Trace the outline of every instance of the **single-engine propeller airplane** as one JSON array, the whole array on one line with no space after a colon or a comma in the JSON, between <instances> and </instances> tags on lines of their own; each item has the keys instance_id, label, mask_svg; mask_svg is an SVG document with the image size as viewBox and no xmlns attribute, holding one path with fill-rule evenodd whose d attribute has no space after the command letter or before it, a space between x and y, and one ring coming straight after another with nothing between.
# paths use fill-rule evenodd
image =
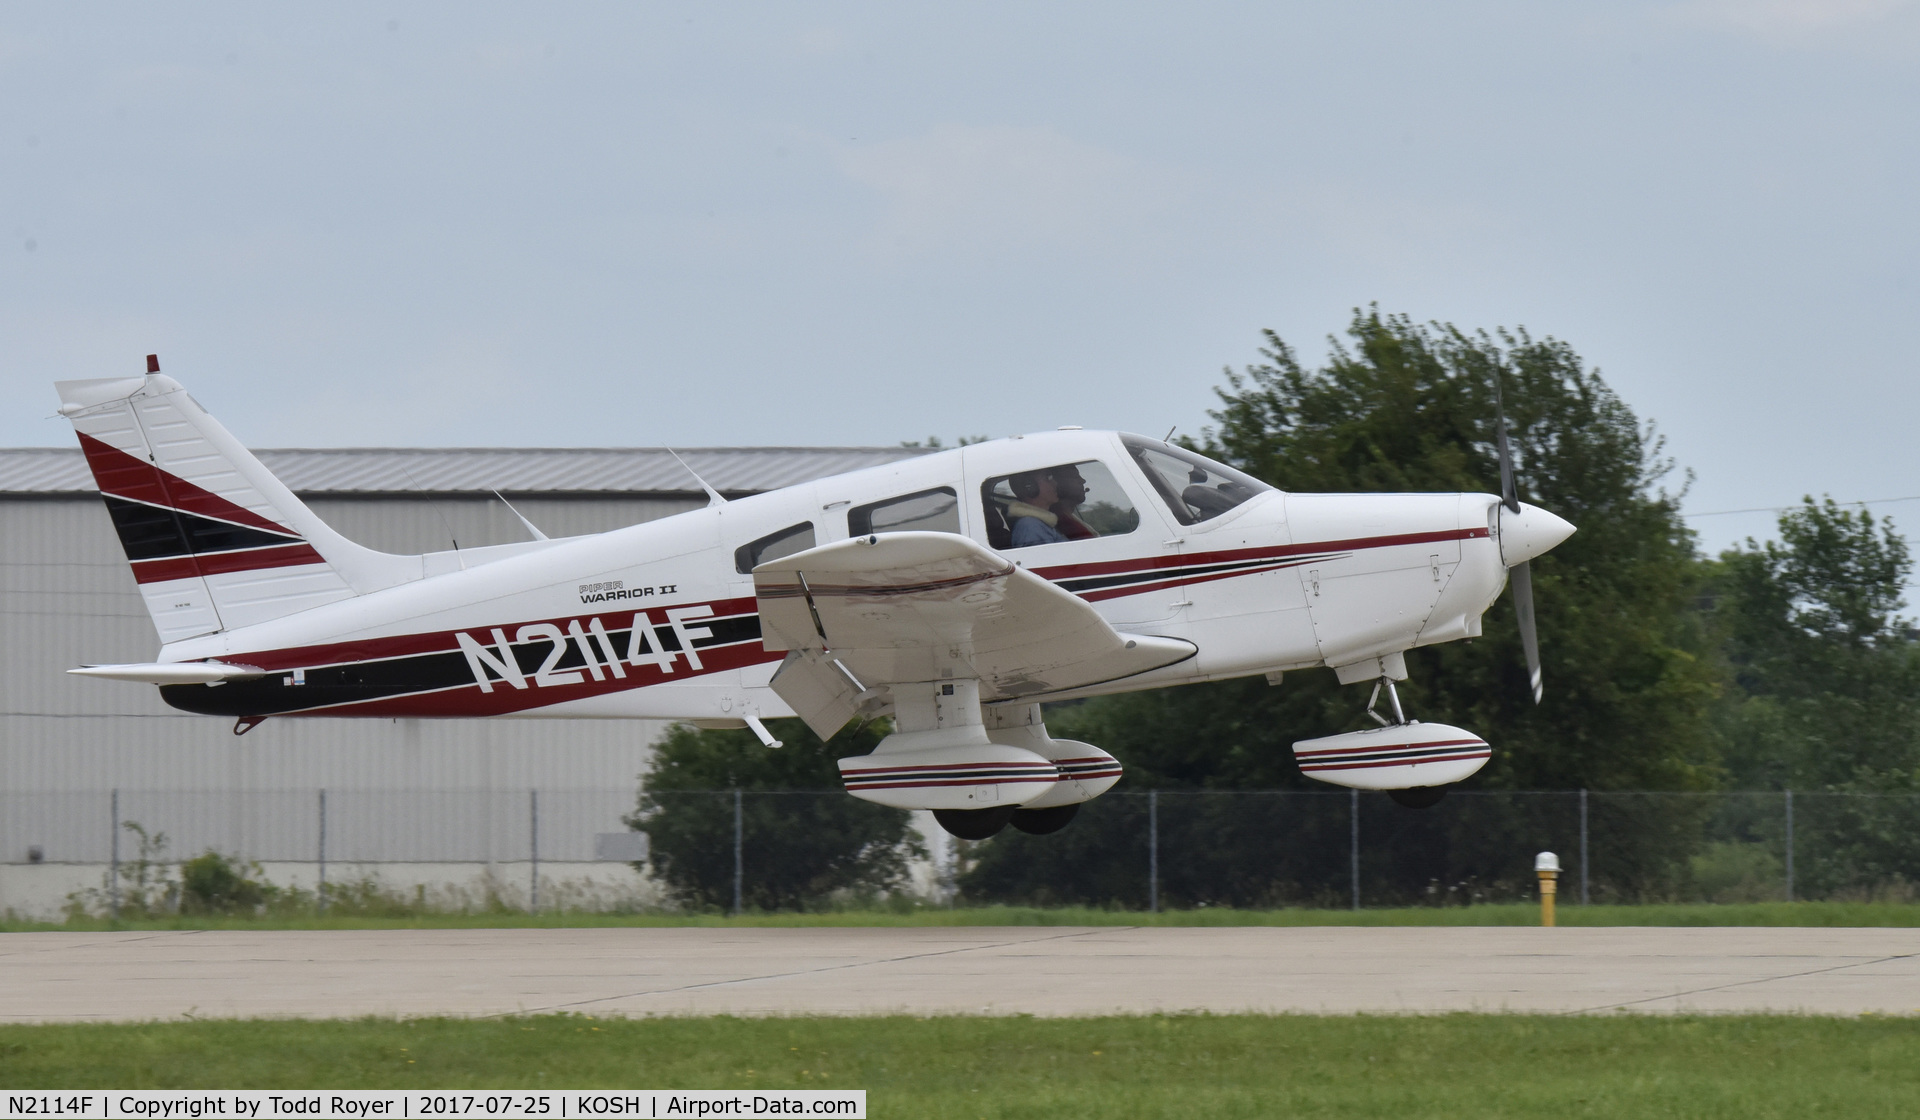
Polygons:
<instances>
[{"instance_id":1,"label":"single-engine propeller airplane","mask_svg":"<svg viewBox=\"0 0 1920 1120\"><path fill-rule=\"evenodd\" d=\"M750 728L769 748L780 745L762 721L796 715L824 739L852 720L890 716L893 730L870 754L839 760L844 785L856 798L932 812L949 833L977 840L1007 827L1051 833L1122 777L1119 763L1099 747L1049 736L1040 702L1328 665L1344 684L1372 684L1375 728L1295 743L1301 772L1341 786L1389 791L1405 805L1429 804L1491 757L1487 742L1462 728L1408 720L1394 691L1408 649L1479 635L1482 616L1512 578L1536 703L1542 693L1527 564L1574 532L1566 520L1517 500L1503 418L1498 429L1503 493L1308 494L1284 492L1184 448L1130 434L1070 428L980 443L730 501L713 492L708 507L596 535L415 555L377 553L333 531L149 358L146 376L59 382L60 412L73 423L162 643L155 662L77 667L80 675L154 684L175 709L236 718L235 734L277 716L644 718ZM1384 687L1391 715L1374 711Z\"/></svg>"}]
</instances>

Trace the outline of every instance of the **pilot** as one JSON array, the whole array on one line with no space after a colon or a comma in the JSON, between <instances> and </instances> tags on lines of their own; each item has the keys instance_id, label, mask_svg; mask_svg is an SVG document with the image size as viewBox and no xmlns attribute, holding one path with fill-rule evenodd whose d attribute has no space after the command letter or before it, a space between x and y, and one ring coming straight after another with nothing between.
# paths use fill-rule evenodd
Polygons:
<instances>
[{"instance_id":1,"label":"pilot","mask_svg":"<svg viewBox=\"0 0 1920 1120\"><path fill-rule=\"evenodd\" d=\"M1011 529L1011 546L1020 547L1094 537L1097 533L1078 519L1075 512L1087 497L1086 483L1075 465L1068 464L1013 476L1008 482L1016 499L1007 506L1007 516Z\"/></svg>"}]
</instances>

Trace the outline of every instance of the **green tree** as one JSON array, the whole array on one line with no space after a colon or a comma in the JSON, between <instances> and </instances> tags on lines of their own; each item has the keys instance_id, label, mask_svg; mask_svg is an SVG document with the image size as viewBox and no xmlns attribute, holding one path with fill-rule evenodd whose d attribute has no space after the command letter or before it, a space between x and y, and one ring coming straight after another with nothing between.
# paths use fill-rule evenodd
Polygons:
<instances>
[{"instance_id":1,"label":"green tree","mask_svg":"<svg viewBox=\"0 0 1920 1120\"><path fill-rule=\"evenodd\" d=\"M1566 343L1507 331L1472 333L1375 311L1358 312L1322 367L1309 370L1285 341L1268 330L1259 363L1226 375L1216 422L1197 448L1290 491L1497 491L1495 381L1502 387L1523 497L1570 519L1580 531L1533 566L1547 693L1543 706L1532 704L1510 600L1489 611L1483 638L1411 651L1411 679L1400 691L1413 717L1474 728L1495 745L1495 757L1467 788L1699 790L1715 784L1718 748L1710 710L1723 678L1697 610L1700 567L1676 497L1660 488L1670 469L1656 437ZM1339 687L1329 670L1289 674L1279 689L1254 678L1103 698L1049 713L1057 732L1097 743L1122 759L1131 789L1326 789L1299 776L1289 748L1293 740L1365 727L1363 690ZM1398 890L1420 892L1443 866L1445 877L1524 882L1532 832L1452 807L1403 826L1421 834ZM1622 821L1612 855L1620 890L1658 890L1697 823L1677 817L1665 824ZM1009 897L1028 892L1034 881L1016 870L1025 861L1047 862L1033 842L1011 837L984 855L965 885ZM1248 894L1200 885L1194 891L1231 900Z\"/></svg>"},{"instance_id":2,"label":"green tree","mask_svg":"<svg viewBox=\"0 0 1920 1120\"><path fill-rule=\"evenodd\" d=\"M1499 491L1495 438L1495 384L1502 386L1522 497L1567 517L1580 531L1533 565L1548 702L1536 707L1528 694L1512 607L1506 600L1491 612L1483 639L1414 651L1407 694L1426 717L1493 733L1498 750L1481 783L1503 788L1700 789L1714 781L1715 745L1706 704L1721 682L1704 658L1709 642L1692 607L1700 576L1693 537L1678 512L1679 498L1660 488L1671 469L1658 439L1564 341L1532 339L1524 330L1466 333L1445 324L1425 326L1374 311L1356 314L1348 330L1351 346L1335 344L1327 365L1309 372L1280 338L1268 331L1263 362L1228 377L1208 450L1284 488L1301 491L1416 490ZM1288 722L1303 730L1326 717L1313 706ZM1314 686L1332 688L1331 674L1321 673Z\"/></svg>"},{"instance_id":3,"label":"green tree","mask_svg":"<svg viewBox=\"0 0 1920 1120\"><path fill-rule=\"evenodd\" d=\"M734 879L734 789L742 791L743 905L762 910L799 909L823 904L836 892L883 892L903 885L909 860L923 853L906 812L849 797L840 784L836 759L870 752L887 731L884 723L850 727L824 743L798 720L775 721L785 747L769 751L747 730L702 731L685 724L674 725L656 748L628 826L648 834L652 868L685 905L717 909L731 905Z\"/></svg>"},{"instance_id":4,"label":"green tree","mask_svg":"<svg viewBox=\"0 0 1920 1120\"><path fill-rule=\"evenodd\" d=\"M1737 787L1815 790L1920 790L1920 660L1897 613L1912 563L1907 543L1888 520L1809 498L1780 517L1779 539L1723 552L1716 580L1716 612L1739 689L1730 708L1728 763Z\"/></svg>"},{"instance_id":5,"label":"green tree","mask_svg":"<svg viewBox=\"0 0 1920 1120\"><path fill-rule=\"evenodd\" d=\"M1913 565L1906 542L1885 519L1809 498L1780 517L1777 541L1753 542L1720 555L1713 582L1715 613L1737 686L1722 709L1730 785L1743 790L1793 790L1797 793L1795 843L1799 890L1808 895L1871 890L1920 879L1920 656L1896 612ZM1735 806L1724 828L1729 843L1779 853L1785 840L1781 806L1763 799Z\"/></svg>"}]
</instances>

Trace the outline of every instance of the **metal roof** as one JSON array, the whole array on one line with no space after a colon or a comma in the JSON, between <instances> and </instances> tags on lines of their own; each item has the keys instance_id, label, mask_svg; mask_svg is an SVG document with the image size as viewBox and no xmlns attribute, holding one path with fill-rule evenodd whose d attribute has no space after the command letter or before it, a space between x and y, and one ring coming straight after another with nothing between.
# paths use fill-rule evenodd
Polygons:
<instances>
[{"instance_id":1,"label":"metal roof","mask_svg":"<svg viewBox=\"0 0 1920 1120\"><path fill-rule=\"evenodd\" d=\"M701 488L666 448L297 448L255 450L261 462L293 490L305 494L460 493L698 493ZM674 448L690 467L716 489L727 492L759 492L929 453L929 449L901 447ZM94 492L96 486L78 448L0 448L0 494Z\"/></svg>"}]
</instances>

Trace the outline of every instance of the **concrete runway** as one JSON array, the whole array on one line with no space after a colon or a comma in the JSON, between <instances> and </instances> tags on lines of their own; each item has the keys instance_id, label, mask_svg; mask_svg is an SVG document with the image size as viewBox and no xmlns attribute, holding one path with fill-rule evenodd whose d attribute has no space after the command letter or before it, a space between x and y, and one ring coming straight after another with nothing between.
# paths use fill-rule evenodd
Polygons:
<instances>
[{"instance_id":1,"label":"concrete runway","mask_svg":"<svg viewBox=\"0 0 1920 1120\"><path fill-rule=\"evenodd\" d=\"M480 1016L563 1011L612 1016L712 1014L1030 1014L1051 1016L1198 1010L1218 1012L1785 1012L1920 1015L1920 930L1741 928L1312 928L948 927L901 929L567 929L553 930L20 933L0 935L0 1021L160 1020L196 1017Z\"/></svg>"}]
</instances>

